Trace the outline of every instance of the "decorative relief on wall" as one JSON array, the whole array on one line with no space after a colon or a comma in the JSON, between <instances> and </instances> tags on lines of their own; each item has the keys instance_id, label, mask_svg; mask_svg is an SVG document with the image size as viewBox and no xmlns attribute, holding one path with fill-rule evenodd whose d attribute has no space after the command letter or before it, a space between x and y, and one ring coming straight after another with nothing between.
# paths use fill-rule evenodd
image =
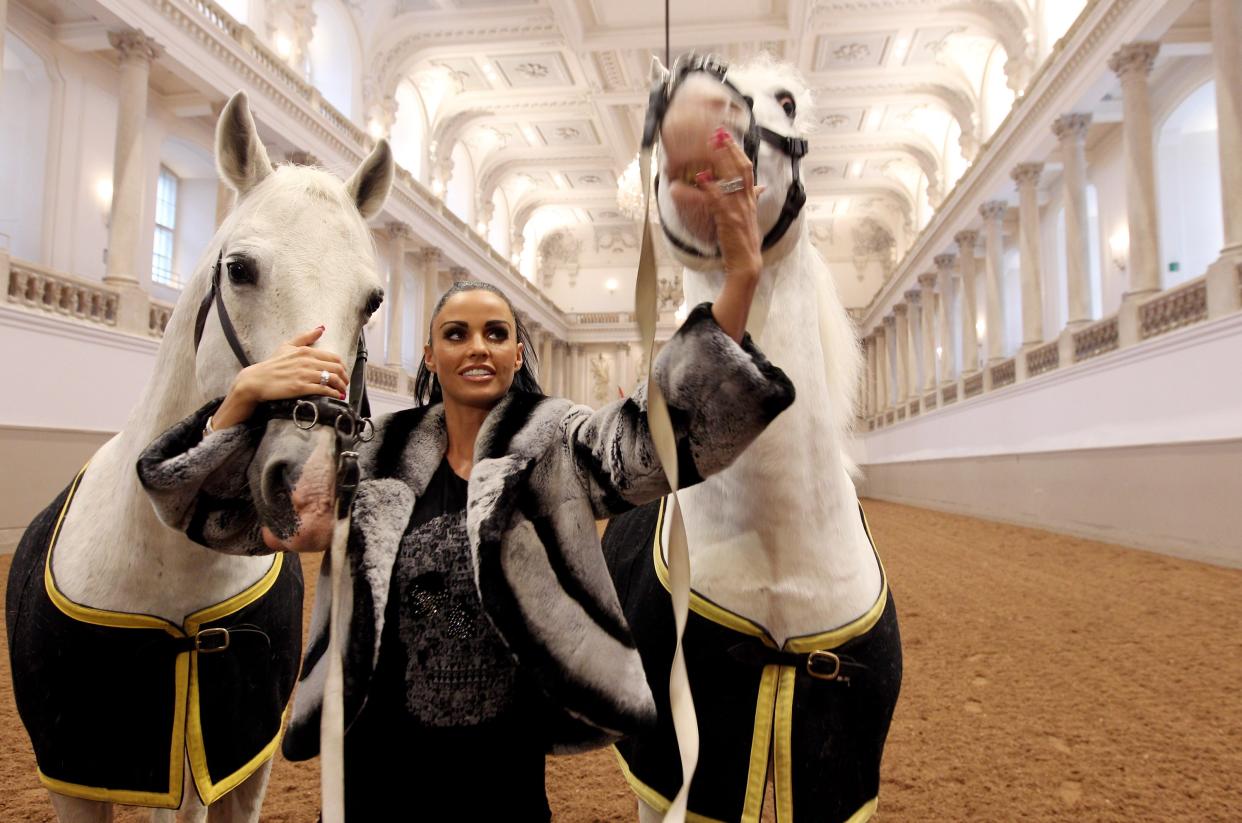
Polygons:
<instances>
[{"instance_id":1,"label":"decorative relief on wall","mask_svg":"<svg viewBox=\"0 0 1242 823\"><path fill-rule=\"evenodd\" d=\"M608 357L602 352L597 352L589 361L592 383L592 399L597 407L609 402L611 398L610 387L611 379L611 363Z\"/></svg>"},{"instance_id":2,"label":"decorative relief on wall","mask_svg":"<svg viewBox=\"0 0 1242 823\"><path fill-rule=\"evenodd\" d=\"M658 280L658 311L674 311L679 308L684 298L680 271L675 276L668 278L662 278Z\"/></svg>"},{"instance_id":3,"label":"decorative relief on wall","mask_svg":"<svg viewBox=\"0 0 1242 823\"><path fill-rule=\"evenodd\" d=\"M854 42L841 45L834 49L832 53L833 57L839 60L851 62L858 62L866 59L871 53L870 47L863 43Z\"/></svg>"},{"instance_id":4,"label":"decorative relief on wall","mask_svg":"<svg viewBox=\"0 0 1242 823\"><path fill-rule=\"evenodd\" d=\"M619 225L617 226L601 226L595 231L596 253L622 254L638 248L637 228L629 225Z\"/></svg>"},{"instance_id":5,"label":"decorative relief on wall","mask_svg":"<svg viewBox=\"0 0 1242 823\"><path fill-rule=\"evenodd\" d=\"M558 229L547 234L541 239L537 254L537 269L543 288L549 288L552 284L555 275L558 270L565 270L569 276L569 285L575 287L582 242L566 229Z\"/></svg>"},{"instance_id":6,"label":"decorative relief on wall","mask_svg":"<svg viewBox=\"0 0 1242 823\"><path fill-rule=\"evenodd\" d=\"M852 231L854 265L859 281L864 278L867 264L872 261L880 261L884 268L886 280L891 271L894 261L895 241L891 233L883 224L871 217L863 217Z\"/></svg>"}]
</instances>

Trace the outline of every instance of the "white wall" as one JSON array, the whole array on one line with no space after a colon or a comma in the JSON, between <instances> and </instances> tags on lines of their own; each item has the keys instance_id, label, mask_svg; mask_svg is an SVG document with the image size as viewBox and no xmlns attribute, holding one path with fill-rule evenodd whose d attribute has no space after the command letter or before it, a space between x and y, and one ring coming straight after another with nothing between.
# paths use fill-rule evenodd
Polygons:
<instances>
[{"instance_id":1,"label":"white wall","mask_svg":"<svg viewBox=\"0 0 1242 823\"><path fill-rule=\"evenodd\" d=\"M1236 439L1242 437L1242 380L1236 379L1238 354L1242 349L1242 314L1236 314L1161 336L1134 347L1103 356L874 431L856 436L856 458L860 464L869 464L1022 453Z\"/></svg>"},{"instance_id":2,"label":"white wall","mask_svg":"<svg viewBox=\"0 0 1242 823\"><path fill-rule=\"evenodd\" d=\"M1210 81L1192 92L1163 124L1157 139L1158 188L1161 198L1160 225L1162 286L1168 287L1202 275L1217 258L1223 243L1223 221L1221 207L1220 161L1217 133L1215 84Z\"/></svg>"}]
</instances>

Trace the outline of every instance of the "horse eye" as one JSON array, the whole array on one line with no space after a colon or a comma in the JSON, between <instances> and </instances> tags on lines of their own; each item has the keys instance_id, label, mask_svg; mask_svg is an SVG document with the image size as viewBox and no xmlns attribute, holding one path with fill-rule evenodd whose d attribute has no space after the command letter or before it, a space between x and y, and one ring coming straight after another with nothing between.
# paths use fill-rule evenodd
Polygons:
<instances>
[{"instance_id":1,"label":"horse eye","mask_svg":"<svg viewBox=\"0 0 1242 823\"><path fill-rule=\"evenodd\" d=\"M384 297L384 293L382 289L377 289L370 294L365 309L366 316L370 317L379 309Z\"/></svg>"},{"instance_id":2,"label":"horse eye","mask_svg":"<svg viewBox=\"0 0 1242 823\"><path fill-rule=\"evenodd\" d=\"M796 114L796 102L792 94L785 92L781 92L776 95L777 102L779 102L787 117L793 120Z\"/></svg>"},{"instance_id":3,"label":"horse eye","mask_svg":"<svg viewBox=\"0 0 1242 823\"><path fill-rule=\"evenodd\" d=\"M230 281L235 285L254 285L257 281L257 267L252 259L245 258L227 260L226 268Z\"/></svg>"}]
</instances>

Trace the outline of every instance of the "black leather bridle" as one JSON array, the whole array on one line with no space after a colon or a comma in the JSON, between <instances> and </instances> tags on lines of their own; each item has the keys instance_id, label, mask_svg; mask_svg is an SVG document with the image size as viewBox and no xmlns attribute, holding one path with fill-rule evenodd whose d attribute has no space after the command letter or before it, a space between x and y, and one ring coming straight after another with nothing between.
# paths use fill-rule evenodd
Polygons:
<instances>
[{"instance_id":1,"label":"black leather bridle","mask_svg":"<svg viewBox=\"0 0 1242 823\"><path fill-rule=\"evenodd\" d=\"M760 142L766 143L790 158L792 178L779 218L764 236L761 249L766 251L782 239L805 205L807 192L800 178L800 161L808 152L808 140L781 134L758 124L754 116L752 99L741 93L733 83L726 78L728 63L712 55L698 55L690 54L678 59L666 80L656 82L650 92L642 145L644 149L652 148L659 136L664 118L681 83L692 73L704 73L714 78L746 105L749 121L743 136L743 150L750 161L757 181ZM656 175L656 207L665 236L678 249L690 255L701 258L708 257L670 232L660 210L659 191L659 175Z\"/></svg>"},{"instance_id":2,"label":"black leather bridle","mask_svg":"<svg viewBox=\"0 0 1242 823\"><path fill-rule=\"evenodd\" d=\"M316 426L330 426L335 430L338 451L337 487L338 517L351 506L359 477L356 448L358 441L369 442L374 434L366 388L366 370L367 352L364 334L360 331L357 346L357 352L348 387L348 402L320 395L313 395L261 403L251 420L289 419L300 429L308 431ZM245 368L253 363L235 329L223 300L220 284L223 267L222 249L212 270L210 288L200 304L195 322L194 349L198 351L208 315L213 304L224 336L239 363Z\"/></svg>"}]
</instances>

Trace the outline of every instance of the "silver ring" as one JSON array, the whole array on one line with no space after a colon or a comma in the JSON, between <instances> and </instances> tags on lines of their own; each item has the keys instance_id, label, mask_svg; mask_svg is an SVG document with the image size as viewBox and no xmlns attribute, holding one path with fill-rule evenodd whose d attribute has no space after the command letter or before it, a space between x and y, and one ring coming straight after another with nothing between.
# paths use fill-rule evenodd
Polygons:
<instances>
[{"instance_id":1,"label":"silver ring","mask_svg":"<svg viewBox=\"0 0 1242 823\"><path fill-rule=\"evenodd\" d=\"M330 373L326 370L322 370L320 373L320 377L319 384L323 386L327 385L330 379Z\"/></svg>"},{"instance_id":2,"label":"silver ring","mask_svg":"<svg viewBox=\"0 0 1242 823\"><path fill-rule=\"evenodd\" d=\"M744 181L742 177L738 177L719 182L718 187L721 192L727 194L735 193L744 189L745 185Z\"/></svg>"}]
</instances>

